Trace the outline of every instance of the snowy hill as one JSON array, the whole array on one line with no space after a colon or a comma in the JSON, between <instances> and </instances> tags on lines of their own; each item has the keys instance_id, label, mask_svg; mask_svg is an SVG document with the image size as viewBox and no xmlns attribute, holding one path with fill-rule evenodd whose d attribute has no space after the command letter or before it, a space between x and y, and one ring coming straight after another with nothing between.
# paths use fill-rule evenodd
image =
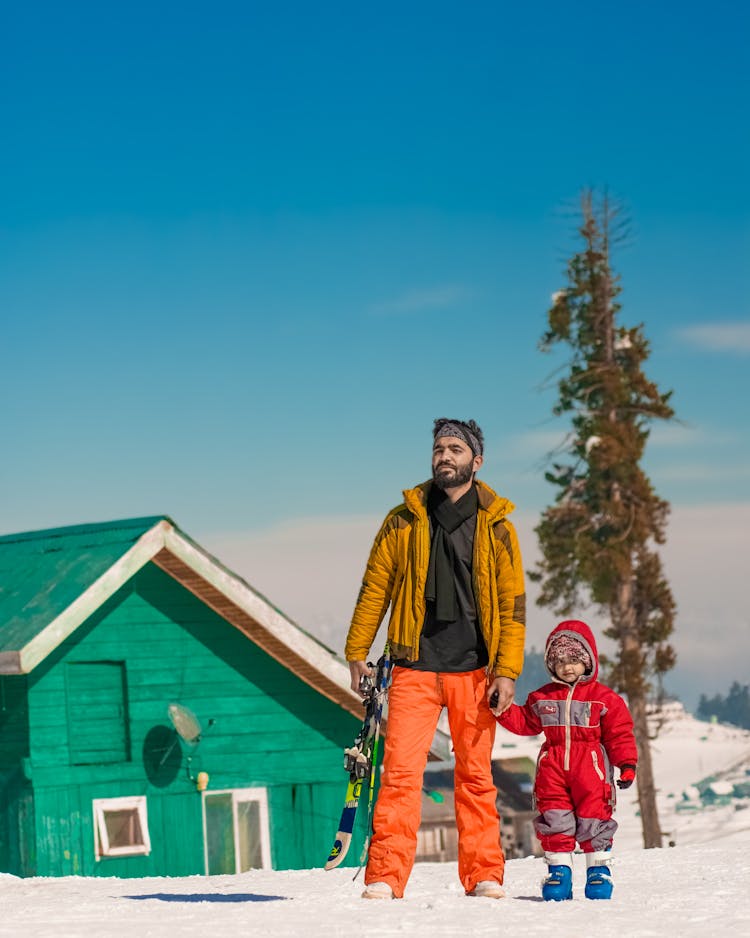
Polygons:
<instances>
[{"instance_id":1,"label":"snowy hill","mask_svg":"<svg viewBox=\"0 0 750 938\"><path fill-rule=\"evenodd\" d=\"M621 826L616 839L615 892L611 902L590 902L583 897L584 857L575 856L573 902L542 903L538 886L546 868L538 857L507 862L505 900L467 899L458 884L455 864L417 864L403 900L376 904L361 901L362 876L353 882L352 870L254 871L237 876L130 880L70 878L24 880L0 874L0 938L130 938L134 934L147 938L204 938L208 935L286 938L344 938L371 933L378 938L484 936L523 934L525 938L595 934L599 938L656 938L676 931L683 938L701 938L715 934L750 935L750 798L742 795L750 778L750 733L726 725L700 723L675 704L668 711L653 748L662 826L677 846L648 852L640 848L640 827L631 790L621 795L617 816ZM540 741L513 736L498 732L496 755L536 755ZM322 844L321 864L328 845Z\"/></svg>"}]
</instances>

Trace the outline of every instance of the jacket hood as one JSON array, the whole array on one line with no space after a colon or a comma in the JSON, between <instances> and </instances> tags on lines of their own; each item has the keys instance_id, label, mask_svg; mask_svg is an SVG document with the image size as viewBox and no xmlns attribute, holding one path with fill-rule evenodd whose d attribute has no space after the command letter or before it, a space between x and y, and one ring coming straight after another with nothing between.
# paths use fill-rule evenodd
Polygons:
<instances>
[{"instance_id":1,"label":"jacket hood","mask_svg":"<svg viewBox=\"0 0 750 938\"><path fill-rule=\"evenodd\" d=\"M474 483L478 496L479 508L487 511L490 516L490 522L493 523L509 514L514 510L515 506L510 500L497 494L494 490L480 480L475 478ZM433 480L428 480L413 488L403 491L404 503L410 510L421 513L426 511L427 496L430 488L434 484Z\"/></svg>"},{"instance_id":2,"label":"jacket hood","mask_svg":"<svg viewBox=\"0 0 750 938\"><path fill-rule=\"evenodd\" d=\"M591 672L582 676L579 682L584 683L596 681L598 677L599 667L598 651L594 636L589 626L581 620L566 620L559 623L552 631L546 640L544 659L545 667L554 681L560 681L550 666L549 659L550 644L560 635L567 635L579 641L590 654L593 665Z\"/></svg>"}]
</instances>

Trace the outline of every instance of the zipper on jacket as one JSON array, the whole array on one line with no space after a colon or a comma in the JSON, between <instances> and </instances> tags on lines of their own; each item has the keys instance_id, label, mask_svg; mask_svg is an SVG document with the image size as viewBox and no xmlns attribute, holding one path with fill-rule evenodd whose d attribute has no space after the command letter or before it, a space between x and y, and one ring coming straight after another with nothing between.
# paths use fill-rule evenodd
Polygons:
<instances>
[{"instance_id":1,"label":"zipper on jacket","mask_svg":"<svg viewBox=\"0 0 750 938\"><path fill-rule=\"evenodd\" d=\"M472 585L478 626L485 643L488 656L488 667L494 675L497 653L497 643L492 642L492 615L489 622L485 622L482 615L480 571L481 561L479 555L479 545L484 539L480 532L480 527L485 520L481 513L481 506L479 506L476 518L476 523L472 548ZM489 559L488 567L491 571L495 569L493 538L488 528L487 535L487 540ZM490 591L490 608L496 608L497 604L492 595L493 579L491 575L487 586Z\"/></svg>"},{"instance_id":2,"label":"zipper on jacket","mask_svg":"<svg viewBox=\"0 0 750 938\"><path fill-rule=\"evenodd\" d=\"M424 517L420 517L418 513L415 513L416 522L414 526L412 572L413 570L412 599L412 616L414 624L412 651L412 657L414 661L418 660L420 639L424 621L424 614L419 615L416 606L416 601L419 588L421 552L423 532L419 530L421 526L426 525L428 544L430 540L429 531L429 518L424 508ZM424 605L424 584L422 584L423 607Z\"/></svg>"},{"instance_id":3,"label":"zipper on jacket","mask_svg":"<svg viewBox=\"0 0 750 938\"><path fill-rule=\"evenodd\" d=\"M566 699L564 720L565 724L565 743L564 770L569 772L570 766L571 735L571 711L573 695L577 682L577 680L571 687Z\"/></svg>"}]
</instances>

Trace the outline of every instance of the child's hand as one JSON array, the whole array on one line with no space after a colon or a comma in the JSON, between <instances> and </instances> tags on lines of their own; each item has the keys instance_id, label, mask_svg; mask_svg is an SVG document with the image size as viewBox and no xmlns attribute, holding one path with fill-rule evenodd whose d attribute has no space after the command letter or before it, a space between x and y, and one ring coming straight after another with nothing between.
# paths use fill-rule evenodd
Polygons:
<instances>
[{"instance_id":1,"label":"child's hand","mask_svg":"<svg viewBox=\"0 0 750 938\"><path fill-rule=\"evenodd\" d=\"M636 767L632 765L627 764L620 767L620 777L617 781L617 786L621 789L626 789L630 787L635 779Z\"/></svg>"}]
</instances>

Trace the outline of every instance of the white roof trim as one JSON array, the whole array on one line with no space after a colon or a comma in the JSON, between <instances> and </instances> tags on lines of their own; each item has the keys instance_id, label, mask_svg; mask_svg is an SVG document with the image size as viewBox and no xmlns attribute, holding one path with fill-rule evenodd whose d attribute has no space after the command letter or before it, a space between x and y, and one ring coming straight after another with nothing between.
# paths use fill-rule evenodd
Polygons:
<instances>
[{"instance_id":1,"label":"white roof trim","mask_svg":"<svg viewBox=\"0 0 750 938\"><path fill-rule=\"evenodd\" d=\"M240 579L225 569L210 556L181 534L166 520L162 520L138 539L130 549L70 605L18 652L0 653L0 673L28 673L50 654L131 577L163 549L170 552L247 613L278 639L303 656L315 669L341 687L349 687L349 671L347 666L278 611ZM351 691L352 699L359 702L358 696Z\"/></svg>"}]
</instances>

